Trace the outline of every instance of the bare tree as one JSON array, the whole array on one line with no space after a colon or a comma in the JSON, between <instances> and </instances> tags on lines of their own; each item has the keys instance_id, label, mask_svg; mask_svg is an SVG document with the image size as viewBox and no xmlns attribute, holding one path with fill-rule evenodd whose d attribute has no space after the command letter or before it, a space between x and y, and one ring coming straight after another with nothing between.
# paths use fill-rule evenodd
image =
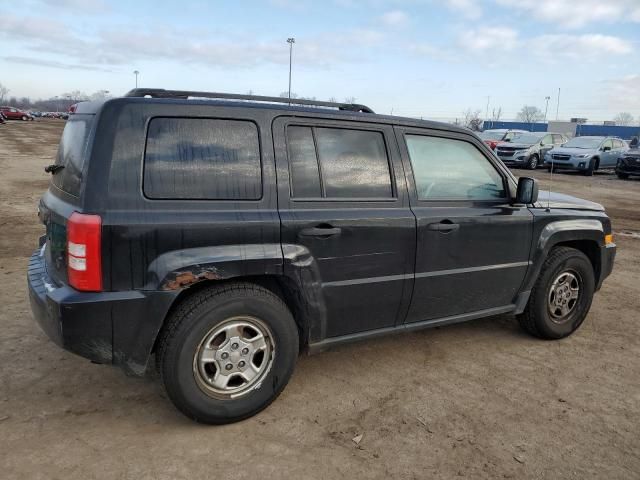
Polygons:
<instances>
[{"instance_id":1,"label":"bare tree","mask_svg":"<svg viewBox=\"0 0 640 480\"><path fill-rule=\"evenodd\" d=\"M356 100L356 97L350 96L345 98L344 103L349 104L354 104Z\"/></svg>"},{"instance_id":2,"label":"bare tree","mask_svg":"<svg viewBox=\"0 0 640 480\"><path fill-rule=\"evenodd\" d=\"M337 103L339 101L335 98L337 97L332 97L334 96L330 97L328 101L333 103Z\"/></svg>"},{"instance_id":3,"label":"bare tree","mask_svg":"<svg viewBox=\"0 0 640 480\"><path fill-rule=\"evenodd\" d=\"M480 110L467 109L464 113L463 126L464 126L474 131L480 131L482 123L482 120L480 116L481 112Z\"/></svg>"},{"instance_id":4,"label":"bare tree","mask_svg":"<svg viewBox=\"0 0 640 480\"><path fill-rule=\"evenodd\" d=\"M630 113L626 112L621 112L615 116L614 119L616 125L625 126L629 126L633 124L634 118Z\"/></svg>"},{"instance_id":5,"label":"bare tree","mask_svg":"<svg viewBox=\"0 0 640 480\"><path fill-rule=\"evenodd\" d=\"M528 123L534 123L543 119L544 115L542 111L537 107L533 106L523 106L518 115L518 120Z\"/></svg>"},{"instance_id":6,"label":"bare tree","mask_svg":"<svg viewBox=\"0 0 640 480\"><path fill-rule=\"evenodd\" d=\"M492 112L491 120L494 121L499 121L501 117L502 113L502 109L500 106L496 111L495 107Z\"/></svg>"},{"instance_id":7,"label":"bare tree","mask_svg":"<svg viewBox=\"0 0 640 480\"><path fill-rule=\"evenodd\" d=\"M9 92L10 90L2 84L0 82L0 102L3 102L5 97Z\"/></svg>"}]
</instances>

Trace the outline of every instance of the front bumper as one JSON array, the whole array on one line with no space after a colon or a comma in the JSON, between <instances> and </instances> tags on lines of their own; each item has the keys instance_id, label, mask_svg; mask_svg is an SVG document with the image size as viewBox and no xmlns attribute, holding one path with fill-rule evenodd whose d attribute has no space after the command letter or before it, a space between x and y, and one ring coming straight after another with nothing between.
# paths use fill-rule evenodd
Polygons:
<instances>
[{"instance_id":1,"label":"front bumper","mask_svg":"<svg viewBox=\"0 0 640 480\"><path fill-rule=\"evenodd\" d=\"M35 252L29 260L28 273L29 299L34 318L46 335L58 346L97 363L109 363L120 365L128 373L141 376L144 372L155 340L170 306L177 295L173 292L140 291L104 292L80 292L67 285L56 285L48 275L44 258L44 248Z\"/></svg>"},{"instance_id":2,"label":"front bumper","mask_svg":"<svg viewBox=\"0 0 640 480\"><path fill-rule=\"evenodd\" d=\"M567 160L553 160L545 158L544 165L548 167L553 166L554 170L558 169L583 170L588 170L590 163L590 159L585 159Z\"/></svg>"},{"instance_id":3,"label":"front bumper","mask_svg":"<svg viewBox=\"0 0 640 480\"><path fill-rule=\"evenodd\" d=\"M596 286L596 290L600 289L604 280L610 275L613 269L616 253L617 248L615 244L611 243L604 246L600 247L600 257L599 274L597 280Z\"/></svg>"},{"instance_id":4,"label":"front bumper","mask_svg":"<svg viewBox=\"0 0 640 480\"><path fill-rule=\"evenodd\" d=\"M617 164L615 169L616 173L621 173L629 175L640 175L640 159L632 158L633 159L618 160Z\"/></svg>"}]
</instances>

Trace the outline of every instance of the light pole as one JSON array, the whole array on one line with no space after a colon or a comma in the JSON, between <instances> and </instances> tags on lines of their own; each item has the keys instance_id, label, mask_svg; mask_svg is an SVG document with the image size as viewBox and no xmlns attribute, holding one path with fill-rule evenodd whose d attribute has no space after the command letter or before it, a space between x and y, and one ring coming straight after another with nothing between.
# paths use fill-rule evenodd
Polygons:
<instances>
[{"instance_id":1,"label":"light pole","mask_svg":"<svg viewBox=\"0 0 640 480\"><path fill-rule=\"evenodd\" d=\"M558 120L559 110L560 100L560 96L561 90L562 89L558 88L557 106L556 113L556 121Z\"/></svg>"},{"instance_id":2,"label":"light pole","mask_svg":"<svg viewBox=\"0 0 640 480\"><path fill-rule=\"evenodd\" d=\"M549 96L547 96L545 97L546 103L544 118L545 123L546 122L548 109L549 101L551 97Z\"/></svg>"},{"instance_id":3,"label":"light pole","mask_svg":"<svg viewBox=\"0 0 640 480\"><path fill-rule=\"evenodd\" d=\"M56 112L57 114L59 110L59 106L58 101L59 96L55 96L54 98L56 107Z\"/></svg>"},{"instance_id":4,"label":"light pole","mask_svg":"<svg viewBox=\"0 0 640 480\"><path fill-rule=\"evenodd\" d=\"M138 88L138 76L140 72L138 70L134 70L133 72L135 76L135 88Z\"/></svg>"},{"instance_id":5,"label":"light pole","mask_svg":"<svg viewBox=\"0 0 640 480\"><path fill-rule=\"evenodd\" d=\"M293 45L295 42L295 38L291 37L287 39L287 43L289 43L290 47L289 69L289 82L288 93L289 105L291 102L291 86L292 64L292 51Z\"/></svg>"},{"instance_id":6,"label":"light pole","mask_svg":"<svg viewBox=\"0 0 640 480\"><path fill-rule=\"evenodd\" d=\"M486 109L485 120L488 120L489 108L490 100L490 96L487 96L487 104Z\"/></svg>"}]
</instances>

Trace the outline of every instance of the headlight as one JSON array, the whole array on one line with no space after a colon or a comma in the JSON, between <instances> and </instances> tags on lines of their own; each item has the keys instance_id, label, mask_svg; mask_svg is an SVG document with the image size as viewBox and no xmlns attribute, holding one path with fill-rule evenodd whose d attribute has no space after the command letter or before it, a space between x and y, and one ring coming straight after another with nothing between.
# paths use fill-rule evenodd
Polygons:
<instances>
[{"instance_id":1,"label":"headlight","mask_svg":"<svg viewBox=\"0 0 640 480\"><path fill-rule=\"evenodd\" d=\"M576 158L586 158L592 156L589 154L575 154L577 155L572 155Z\"/></svg>"}]
</instances>

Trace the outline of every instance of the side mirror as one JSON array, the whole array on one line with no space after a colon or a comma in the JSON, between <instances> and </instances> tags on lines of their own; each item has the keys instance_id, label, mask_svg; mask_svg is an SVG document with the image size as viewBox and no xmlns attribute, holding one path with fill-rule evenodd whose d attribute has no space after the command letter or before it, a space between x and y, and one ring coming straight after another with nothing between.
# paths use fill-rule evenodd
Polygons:
<instances>
[{"instance_id":1,"label":"side mirror","mask_svg":"<svg viewBox=\"0 0 640 480\"><path fill-rule=\"evenodd\" d=\"M612 150L610 149L612 148L608 146L604 146L606 147L603 147L602 151L604 152Z\"/></svg>"},{"instance_id":2,"label":"side mirror","mask_svg":"<svg viewBox=\"0 0 640 480\"><path fill-rule=\"evenodd\" d=\"M520 177L518 181L515 203L520 204L532 204L536 202L538 198L538 183L536 179L528 177Z\"/></svg>"}]
</instances>

